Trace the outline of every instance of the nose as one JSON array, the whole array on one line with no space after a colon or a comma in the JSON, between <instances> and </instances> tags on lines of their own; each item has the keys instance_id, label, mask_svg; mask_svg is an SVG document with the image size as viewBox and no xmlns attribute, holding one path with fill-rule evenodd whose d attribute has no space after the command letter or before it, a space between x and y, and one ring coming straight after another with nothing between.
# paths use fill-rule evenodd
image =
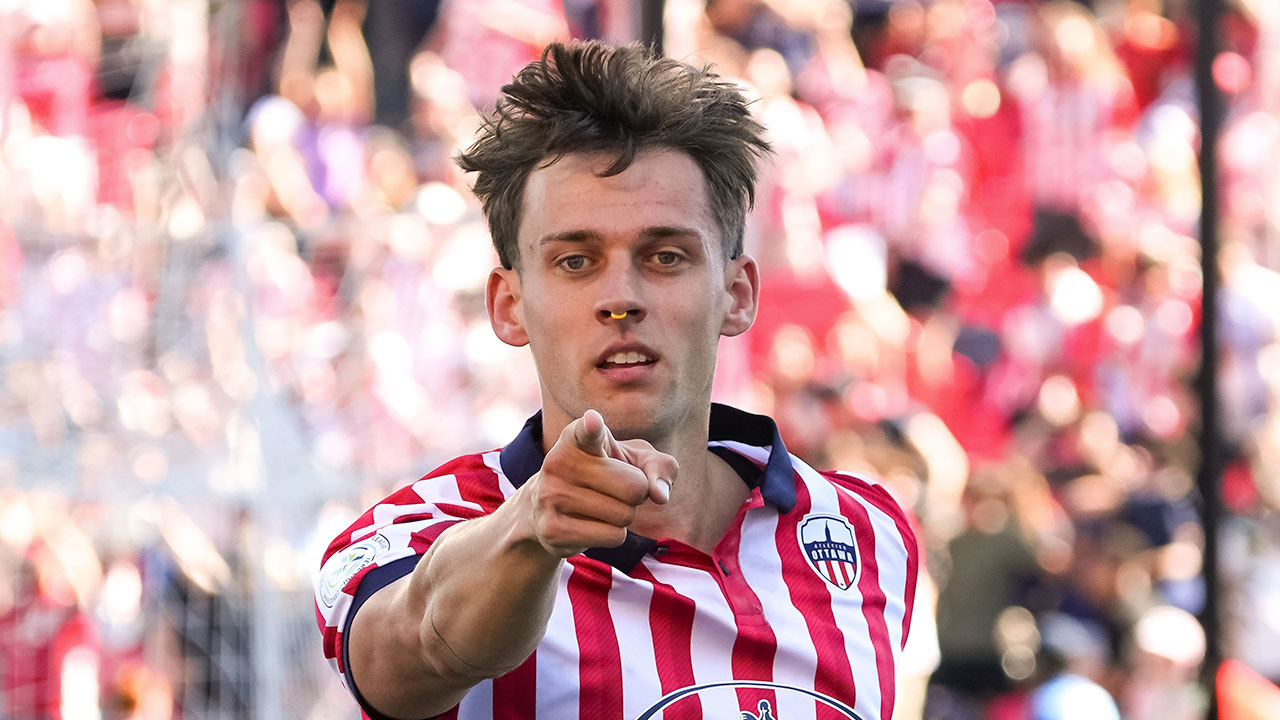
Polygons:
<instances>
[{"instance_id":1,"label":"nose","mask_svg":"<svg viewBox=\"0 0 1280 720\"><path fill-rule=\"evenodd\" d=\"M594 310L598 320L604 324L634 322L642 320L646 313L639 272L628 259L607 263L600 273Z\"/></svg>"}]
</instances>

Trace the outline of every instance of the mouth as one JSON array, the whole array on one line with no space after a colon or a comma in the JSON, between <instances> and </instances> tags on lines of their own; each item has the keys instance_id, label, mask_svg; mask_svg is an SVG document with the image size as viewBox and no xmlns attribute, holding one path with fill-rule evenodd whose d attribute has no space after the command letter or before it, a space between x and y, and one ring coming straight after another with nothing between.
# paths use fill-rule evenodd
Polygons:
<instances>
[{"instance_id":1,"label":"mouth","mask_svg":"<svg viewBox=\"0 0 1280 720\"><path fill-rule=\"evenodd\" d=\"M640 367L654 364L657 360L645 353L632 350L616 352L605 357L595 366L600 369L610 369Z\"/></svg>"},{"instance_id":2,"label":"mouth","mask_svg":"<svg viewBox=\"0 0 1280 720\"><path fill-rule=\"evenodd\" d=\"M595 365L596 369L605 371L625 371L630 370L634 372L642 371L657 363L659 359L657 353L643 344L633 341L615 342L597 357ZM614 372L610 375L619 375Z\"/></svg>"}]
</instances>

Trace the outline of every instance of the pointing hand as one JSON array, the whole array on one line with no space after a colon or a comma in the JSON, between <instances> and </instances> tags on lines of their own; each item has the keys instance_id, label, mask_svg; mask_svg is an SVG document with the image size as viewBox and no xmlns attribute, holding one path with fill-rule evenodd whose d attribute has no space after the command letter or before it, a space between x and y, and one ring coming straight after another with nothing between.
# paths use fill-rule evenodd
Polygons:
<instances>
[{"instance_id":1,"label":"pointing hand","mask_svg":"<svg viewBox=\"0 0 1280 720\"><path fill-rule=\"evenodd\" d=\"M532 477L525 490L532 505L533 532L538 542L549 552L560 557L569 557L593 546L612 547L622 543L639 507L648 500L664 505L668 500L672 483L678 472L677 460L642 440L616 440L599 413L589 409L584 415L569 424L546 456L541 471Z\"/></svg>"}]
</instances>

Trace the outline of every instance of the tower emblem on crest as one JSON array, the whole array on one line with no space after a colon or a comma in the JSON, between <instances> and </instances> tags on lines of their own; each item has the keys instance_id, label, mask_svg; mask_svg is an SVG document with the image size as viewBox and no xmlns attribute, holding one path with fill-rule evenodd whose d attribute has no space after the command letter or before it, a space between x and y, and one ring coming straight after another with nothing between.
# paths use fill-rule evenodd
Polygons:
<instances>
[{"instance_id":1,"label":"tower emblem on crest","mask_svg":"<svg viewBox=\"0 0 1280 720\"><path fill-rule=\"evenodd\" d=\"M760 700L758 704L758 714L747 711L742 711L740 720L776 720L773 714L771 706L768 700Z\"/></svg>"},{"instance_id":2,"label":"tower emblem on crest","mask_svg":"<svg viewBox=\"0 0 1280 720\"><path fill-rule=\"evenodd\" d=\"M798 539L810 567L825 580L841 590L847 590L856 583L860 567L859 557L852 526L845 518L832 515L811 514L806 516L798 526Z\"/></svg>"}]
</instances>

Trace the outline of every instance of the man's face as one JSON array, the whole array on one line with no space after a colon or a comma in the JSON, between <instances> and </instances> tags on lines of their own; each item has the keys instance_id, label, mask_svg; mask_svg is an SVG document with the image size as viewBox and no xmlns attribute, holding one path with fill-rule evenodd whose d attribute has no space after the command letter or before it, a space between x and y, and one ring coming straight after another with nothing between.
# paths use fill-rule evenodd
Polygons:
<instances>
[{"instance_id":1,"label":"man's face","mask_svg":"<svg viewBox=\"0 0 1280 720\"><path fill-rule=\"evenodd\" d=\"M519 271L496 269L490 279L488 300L495 331L507 343L530 345L541 382L545 429L554 433L592 407L599 410L618 438L642 437L656 441L706 420L719 336L742 333L754 320L758 283L755 262L745 255L726 263L721 250L720 231L711 211L702 171L686 153L657 149L640 154L627 170L609 178L596 175L612 161L610 156L573 154L532 173L527 181L518 236Z\"/></svg>"}]
</instances>

